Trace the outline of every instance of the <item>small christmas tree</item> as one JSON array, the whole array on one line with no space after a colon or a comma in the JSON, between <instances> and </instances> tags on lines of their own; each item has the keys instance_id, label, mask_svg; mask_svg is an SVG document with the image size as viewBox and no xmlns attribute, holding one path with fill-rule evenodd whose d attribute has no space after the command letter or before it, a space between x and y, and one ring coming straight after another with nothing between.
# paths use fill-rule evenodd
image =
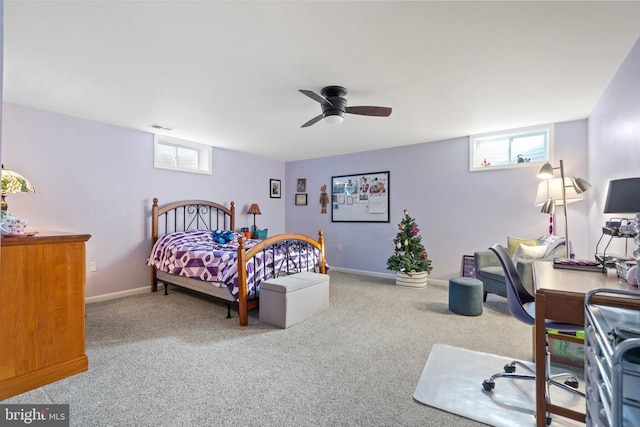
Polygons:
<instances>
[{"instance_id":1,"label":"small christmas tree","mask_svg":"<svg viewBox=\"0 0 640 427\"><path fill-rule=\"evenodd\" d=\"M419 234L419 229L413 218L409 216L408 211L404 209L403 214L403 218L399 225L399 230L397 235L393 242L395 247L394 253L387 261L387 269L408 274L414 272L430 272L432 269L431 261L428 257L427 251L421 241L421 237Z\"/></svg>"}]
</instances>

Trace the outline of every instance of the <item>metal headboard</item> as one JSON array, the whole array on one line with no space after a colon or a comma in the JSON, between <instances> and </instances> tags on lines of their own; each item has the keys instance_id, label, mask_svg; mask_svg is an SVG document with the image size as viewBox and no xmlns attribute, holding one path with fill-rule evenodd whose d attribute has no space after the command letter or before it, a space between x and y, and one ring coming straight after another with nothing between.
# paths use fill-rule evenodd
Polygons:
<instances>
[{"instance_id":1,"label":"metal headboard","mask_svg":"<svg viewBox=\"0 0 640 427\"><path fill-rule=\"evenodd\" d=\"M230 202L230 208L214 202L202 200L189 200L172 203L161 208L158 205L158 199L154 197L152 209L152 244L154 244L160 236L178 231L182 231L202 229L214 230L218 229L225 230L235 230L235 205L233 201Z\"/></svg>"}]
</instances>

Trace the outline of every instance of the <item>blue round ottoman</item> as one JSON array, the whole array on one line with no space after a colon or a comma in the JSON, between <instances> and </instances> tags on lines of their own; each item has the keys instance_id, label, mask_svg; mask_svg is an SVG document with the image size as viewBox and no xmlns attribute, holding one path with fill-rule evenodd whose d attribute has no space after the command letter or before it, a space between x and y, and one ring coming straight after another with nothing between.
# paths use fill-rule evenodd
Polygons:
<instances>
[{"instance_id":1,"label":"blue round ottoman","mask_svg":"<svg viewBox=\"0 0 640 427\"><path fill-rule=\"evenodd\" d=\"M482 314L483 310L483 285L481 281L477 279L469 277L457 277L449 279L449 310L455 313L468 316L477 316Z\"/></svg>"}]
</instances>

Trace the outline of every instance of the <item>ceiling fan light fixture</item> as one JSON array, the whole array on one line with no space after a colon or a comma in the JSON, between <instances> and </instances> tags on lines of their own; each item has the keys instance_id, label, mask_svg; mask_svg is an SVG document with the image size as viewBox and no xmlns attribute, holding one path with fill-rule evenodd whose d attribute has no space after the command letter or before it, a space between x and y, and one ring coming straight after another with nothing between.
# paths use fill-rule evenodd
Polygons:
<instances>
[{"instance_id":1,"label":"ceiling fan light fixture","mask_svg":"<svg viewBox=\"0 0 640 427\"><path fill-rule=\"evenodd\" d=\"M344 118L342 115L337 114L334 114L330 115L326 115L324 119L325 123L330 124L338 124L343 122Z\"/></svg>"}]
</instances>

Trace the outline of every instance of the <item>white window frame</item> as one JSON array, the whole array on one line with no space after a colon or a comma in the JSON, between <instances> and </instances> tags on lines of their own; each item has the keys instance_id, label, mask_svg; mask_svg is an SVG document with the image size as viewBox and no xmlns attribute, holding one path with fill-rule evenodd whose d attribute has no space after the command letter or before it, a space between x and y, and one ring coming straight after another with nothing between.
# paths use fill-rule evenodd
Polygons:
<instances>
[{"instance_id":1,"label":"white window frame","mask_svg":"<svg viewBox=\"0 0 640 427\"><path fill-rule=\"evenodd\" d=\"M154 134L154 167L160 169L164 169L212 175L212 147L208 145L166 136L164 135ZM175 164L173 166L169 166L160 162L158 148L159 145L170 146L176 148L186 148L195 150L198 154L198 164L196 169L185 168Z\"/></svg>"},{"instance_id":2,"label":"white window frame","mask_svg":"<svg viewBox=\"0 0 640 427\"><path fill-rule=\"evenodd\" d=\"M492 170L540 166L546 162L552 162L552 157L554 142L554 124L547 124L513 129L474 135L469 136L469 170L473 172L476 171L485 171ZM500 137L507 138L511 138L519 136L523 136L536 132L547 132L546 158L540 161L520 163L511 163L502 165L482 166L475 166L476 147L478 142L487 139Z\"/></svg>"}]
</instances>

